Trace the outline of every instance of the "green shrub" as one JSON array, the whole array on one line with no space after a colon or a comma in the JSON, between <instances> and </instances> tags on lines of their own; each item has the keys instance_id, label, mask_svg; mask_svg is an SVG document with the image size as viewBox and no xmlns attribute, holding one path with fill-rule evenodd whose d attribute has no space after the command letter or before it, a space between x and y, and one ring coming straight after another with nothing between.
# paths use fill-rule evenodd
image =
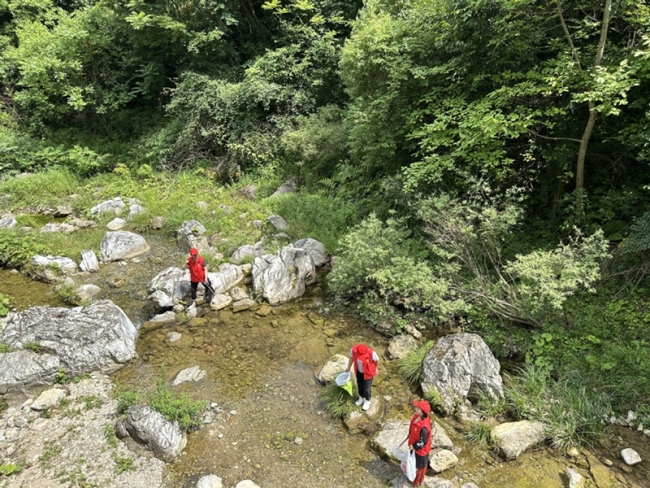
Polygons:
<instances>
[{"instance_id":1,"label":"green shrub","mask_svg":"<svg viewBox=\"0 0 650 488\"><path fill-rule=\"evenodd\" d=\"M135 469L134 463L134 459L129 457L122 457L116 456L113 458L116 465L115 471L118 475L126 471Z\"/></svg>"},{"instance_id":2,"label":"green shrub","mask_svg":"<svg viewBox=\"0 0 650 488\"><path fill-rule=\"evenodd\" d=\"M384 225L373 213L351 232L341 239L339 258L328 278L329 287L338 297L351 298L359 303L360 311L371 311L363 316L376 323L377 317L383 314L390 316L391 312L381 310L397 307L410 311L426 311L438 320L447 319L463 305L455 300L446 279L438 275L426 260L427 253L420 241L411 237L411 232L399 221L390 218Z\"/></svg>"},{"instance_id":3,"label":"green shrub","mask_svg":"<svg viewBox=\"0 0 650 488\"><path fill-rule=\"evenodd\" d=\"M122 388L118 386L115 391L117 395L118 400L117 413L121 415L127 412L128 408L139 403L140 401L140 397L137 392L120 389Z\"/></svg>"},{"instance_id":4,"label":"green shrub","mask_svg":"<svg viewBox=\"0 0 650 488\"><path fill-rule=\"evenodd\" d=\"M47 254L47 249L38 236L32 233L26 233L18 230L6 229L0 229L0 265L8 267L21 267L28 263L35 254Z\"/></svg>"},{"instance_id":5,"label":"green shrub","mask_svg":"<svg viewBox=\"0 0 650 488\"><path fill-rule=\"evenodd\" d=\"M428 342L411 351L403 358L398 361L398 372L407 382L413 385L418 385L421 381L423 373L423 366L424 360L427 354L433 346L434 341L428 341Z\"/></svg>"},{"instance_id":6,"label":"green shrub","mask_svg":"<svg viewBox=\"0 0 650 488\"><path fill-rule=\"evenodd\" d=\"M64 198L76 192L80 186L77 177L70 171L66 169L56 168L40 172L35 173L22 178L11 178L0 182L0 193L8 193L12 195L12 204L13 208L30 207L37 205L54 205L62 202Z\"/></svg>"},{"instance_id":7,"label":"green shrub","mask_svg":"<svg viewBox=\"0 0 650 488\"><path fill-rule=\"evenodd\" d=\"M41 348L39 344L37 342L29 341L28 341L23 344L23 349L28 350L30 350L34 352L39 353L41 352Z\"/></svg>"},{"instance_id":8,"label":"green shrub","mask_svg":"<svg viewBox=\"0 0 650 488\"><path fill-rule=\"evenodd\" d=\"M465 433L465 437L470 444L476 444L484 447L492 444L491 431L491 427L484 423L480 422L473 425L468 432Z\"/></svg>"},{"instance_id":9,"label":"green shrub","mask_svg":"<svg viewBox=\"0 0 650 488\"><path fill-rule=\"evenodd\" d=\"M184 394L176 394L169 389L163 380L159 380L157 384L156 392L149 402L150 407L164 415L169 420L177 420L181 429L188 430L194 428L198 428L201 424L201 419L198 418L198 413L202 411L204 407L202 402L192 400Z\"/></svg>"},{"instance_id":10,"label":"green shrub","mask_svg":"<svg viewBox=\"0 0 650 488\"><path fill-rule=\"evenodd\" d=\"M9 311L9 297L1 293L0 294L0 318L5 317L6 317Z\"/></svg>"},{"instance_id":11,"label":"green shrub","mask_svg":"<svg viewBox=\"0 0 650 488\"><path fill-rule=\"evenodd\" d=\"M321 402L325 410L332 418L337 419L342 418L349 414L353 409L352 396L344 389L333 382L327 385L321 395Z\"/></svg>"},{"instance_id":12,"label":"green shrub","mask_svg":"<svg viewBox=\"0 0 650 488\"><path fill-rule=\"evenodd\" d=\"M54 379L54 383L59 384L66 384L70 382L70 378L66 375L64 368L60 367Z\"/></svg>"}]
</instances>

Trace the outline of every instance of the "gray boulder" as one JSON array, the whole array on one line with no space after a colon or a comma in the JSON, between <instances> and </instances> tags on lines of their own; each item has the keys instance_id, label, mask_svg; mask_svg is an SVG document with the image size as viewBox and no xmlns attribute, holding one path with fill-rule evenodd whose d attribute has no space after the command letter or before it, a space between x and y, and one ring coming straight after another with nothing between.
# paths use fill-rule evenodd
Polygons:
<instances>
[{"instance_id":1,"label":"gray boulder","mask_svg":"<svg viewBox=\"0 0 650 488\"><path fill-rule=\"evenodd\" d=\"M250 298L249 297L249 295L241 288L237 286L236 286L231 289L229 293L230 295L233 299L233 301L238 301L246 299Z\"/></svg>"},{"instance_id":2,"label":"gray boulder","mask_svg":"<svg viewBox=\"0 0 650 488\"><path fill-rule=\"evenodd\" d=\"M306 251L312 258L316 267L326 264L328 260L328 256L322 243L314 239L310 238L307 238L296 241L293 245L293 247L302 249Z\"/></svg>"},{"instance_id":3,"label":"gray boulder","mask_svg":"<svg viewBox=\"0 0 650 488\"><path fill-rule=\"evenodd\" d=\"M453 443L447 435L445 431L437 422L433 421L432 424L432 431L431 435L432 439L432 448L453 449Z\"/></svg>"},{"instance_id":4,"label":"gray boulder","mask_svg":"<svg viewBox=\"0 0 650 488\"><path fill-rule=\"evenodd\" d=\"M52 383L61 365L59 359L55 356L48 354L38 354L30 350L19 350L17 351L0 354L0 394L15 393L26 393L27 391L39 386L47 385Z\"/></svg>"},{"instance_id":5,"label":"gray boulder","mask_svg":"<svg viewBox=\"0 0 650 488\"><path fill-rule=\"evenodd\" d=\"M82 271L93 272L97 272L99 269L99 263L97 258L93 250L82 250L81 253L82 260L79 266Z\"/></svg>"},{"instance_id":6,"label":"gray boulder","mask_svg":"<svg viewBox=\"0 0 650 488\"><path fill-rule=\"evenodd\" d=\"M80 286L75 289L75 293L80 301L81 303L86 302L90 300L100 292L101 290L99 286L92 284L85 284Z\"/></svg>"},{"instance_id":7,"label":"gray boulder","mask_svg":"<svg viewBox=\"0 0 650 488\"><path fill-rule=\"evenodd\" d=\"M177 235L179 245L185 250L189 250L191 247L195 247L201 252L208 251L210 247L207 240L203 235L206 231L205 227L199 222L195 220L184 221L178 230Z\"/></svg>"},{"instance_id":8,"label":"gray boulder","mask_svg":"<svg viewBox=\"0 0 650 488\"><path fill-rule=\"evenodd\" d=\"M626 464L629 466L632 466L641 462L642 460L638 452L631 448L626 448L621 451L621 456Z\"/></svg>"},{"instance_id":9,"label":"gray boulder","mask_svg":"<svg viewBox=\"0 0 650 488\"><path fill-rule=\"evenodd\" d=\"M583 476L572 468L567 467L565 471L565 475L567 480L567 488L581 488L585 485L584 481L585 481Z\"/></svg>"},{"instance_id":10,"label":"gray boulder","mask_svg":"<svg viewBox=\"0 0 650 488\"><path fill-rule=\"evenodd\" d=\"M306 251L288 246L283 248L274 255L267 255L256 258L253 264L253 277L254 289L259 293L272 305L279 304L303 295L307 285L312 284L316 281L315 266L312 258Z\"/></svg>"},{"instance_id":11,"label":"gray boulder","mask_svg":"<svg viewBox=\"0 0 650 488\"><path fill-rule=\"evenodd\" d=\"M289 225L281 216L277 215L272 215L268 217L268 222L276 229L281 232L285 232L289 229Z\"/></svg>"},{"instance_id":12,"label":"gray boulder","mask_svg":"<svg viewBox=\"0 0 650 488\"><path fill-rule=\"evenodd\" d=\"M298 189L299 185L299 181L297 177L293 176L286 181L279 187L277 189L270 197L275 197L281 195L294 192Z\"/></svg>"},{"instance_id":13,"label":"gray boulder","mask_svg":"<svg viewBox=\"0 0 650 488\"><path fill-rule=\"evenodd\" d=\"M240 247L236 250L235 250L231 256L231 260L235 263L240 263L247 258L254 258L259 257L265 254L263 246L263 239L253 245L248 244Z\"/></svg>"},{"instance_id":14,"label":"gray boulder","mask_svg":"<svg viewBox=\"0 0 650 488\"><path fill-rule=\"evenodd\" d=\"M172 322L176 321L176 316L174 312L172 311L168 311L161 314L156 315L149 320L149 322L158 323L165 323Z\"/></svg>"},{"instance_id":15,"label":"gray boulder","mask_svg":"<svg viewBox=\"0 0 650 488\"><path fill-rule=\"evenodd\" d=\"M156 310L160 310L173 307L174 303L174 299L181 300L190 290L190 286L189 271L181 269L177 267L169 267L156 275L146 286L146 290L148 294L148 299L152 304Z\"/></svg>"},{"instance_id":16,"label":"gray boulder","mask_svg":"<svg viewBox=\"0 0 650 488\"><path fill-rule=\"evenodd\" d=\"M403 334L394 337L390 342L388 349L389 354L392 359L400 359L404 358L407 354L418 347L419 342L415 340L412 336Z\"/></svg>"},{"instance_id":17,"label":"gray boulder","mask_svg":"<svg viewBox=\"0 0 650 488\"><path fill-rule=\"evenodd\" d=\"M506 423L493 427L491 431L491 436L494 441L507 459L516 459L519 455L530 447L545 441L547 428L546 425L540 422L524 420L524 421Z\"/></svg>"},{"instance_id":18,"label":"gray boulder","mask_svg":"<svg viewBox=\"0 0 650 488\"><path fill-rule=\"evenodd\" d=\"M113 231L117 231L122 229L127 226L127 221L123 219L118 217L110 221L106 226L109 230Z\"/></svg>"},{"instance_id":19,"label":"gray boulder","mask_svg":"<svg viewBox=\"0 0 650 488\"><path fill-rule=\"evenodd\" d=\"M210 272L208 275L215 291L215 293L224 294L233 288L244 283L245 279L244 273L240 267L229 263L224 263L219 266L219 271L215 273Z\"/></svg>"},{"instance_id":20,"label":"gray boulder","mask_svg":"<svg viewBox=\"0 0 650 488\"><path fill-rule=\"evenodd\" d=\"M7 215L1 218L0 219L0 228L13 228L17 225L17 221L13 215Z\"/></svg>"},{"instance_id":21,"label":"gray boulder","mask_svg":"<svg viewBox=\"0 0 650 488\"><path fill-rule=\"evenodd\" d=\"M445 471L454 467L458 464L458 458L452 451L444 449L435 449L431 451L429 458L429 464L431 468L435 473L439 473Z\"/></svg>"},{"instance_id":22,"label":"gray boulder","mask_svg":"<svg viewBox=\"0 0 650 488\"><path fill-rule=\"evenodd\" d=\"M96 371L107 373L115 372L136 355L135 346L137 331L134 325L120 308L107 299L87 306L70 309L54 307L32 307L22 312L15 313L6 322L4 330L0 334L0 341L15 349L22 349L26 343L36 343L46 353L57 358L58 366L63 367L68 375L75 376ZM54 361L45 360L46 365L54 364Z\"/></svg>"},{"instance_id":23,"label":"gray boulder","mask_svg":"<svg viewBox=\"0 0 650 488\"><path fill-rule=\"evenodd\" d=\"M125 205L121 198L122 197L115 197L114 199L105 201L91 208L91 215L99 214L107 212L115 213L117 215L121 212Z\"/></svg>"},{"instance_id":24,"label":"gray boulder","mask_svg":"<svg viewBox=\"0 0 650 488\"><path fill-rule=\"evenodd\" d=\"M210 306L212 310L217 311L223 309L227 307L234 302L230 295L223 294L217 293L219 294L215 294L211 302Z\"/></svg>"},{"instance_id":25,"label":"gray boulder","mask_svg":"<svg viewBox=\"0 0 650 488\"><path fill-rule=\"evenodd\" d=\"M69 205L61 205L56 207L55 211L53 212L53 216L59 218L63 217L67 217L71 215L73 211L71 206Z\"/></svg>"},{"instance_id":26,"label":"gray boulder","mask_svg":"<svg viewBox=\"0 0 650 488\"><path fill-rule=\"evenodd\" d=\"M127 217L128 220L130 220L135 216L139 214L144 213L146 209L142 206L138 204L131 204L129 213Z\"/></svg>"},{"instance_id":27,"label":"gray boulder","mask_svg":"<svg viewBox=\"0 0 650 488\"><path fill-rule=\"evenodd\" d=\"M57 281L73 273L77 270L77 266L76 262L69 258L60 256L48 256L36 255L30 260L31 272L35 278L48 283Z\"/></svg>"},{"instance_id":28,"label":"gray boulder","mask_svg":"<svg viewBox=\"0 0 650 488\"><path fill-rule=\"evenodd\" d=\"M60 399L64 397L66 393L64 389L58 388L53 388L42 392L30 406L32 410L40 411L46 409L48 409L54 406L58 403Z\"/></svg>"},{"instance_id":29,"label":"gray boulder","mask_svg":"<svg viewBox=\"0 0 650 488\"><path fill-rule=\"evenodd\" d=\"M49 223L45 225L40 229L40 233L53 233L58 232L66 234L71 234L77 229L73 225L64 223L59 224L57 223Z\"/></svg>"},{"instance_id":30,"label":"gray boulder","mask_svg":"<svg viewBox=\"0 0 650 488\"><path fill-rule=\"evenodd\" d=\"M166 462L170 462L180 454L187 444L187 439L176 421L167 421L163 415L147 406L137 405L129 408L125 419L118 420L115 429L118 437L123 438L129 436L139 444L152 451L154 456Z\"/></svg>"},{"instance_id":31,"label":"gray boulder","mask_svg":"<svg viewBox=\"0 0 650 488\"><path fill-rule=\"evenodd\" d=\"M395 459L393 453L394 450L399 447L407 436L409 431L409 421L393 421L387 423L383 428L371 441L371 446L383 459Z\"/></svg>"},{"instance_id":32,"label":"gray boulder","mask_svg":"<svg viewBox=\"0 0 650 488\"><path fill-rule=\"evenodd\" d=\"M325 384L329 383L335 379L340 373L344 372L346 368L350 358L340 354L335 354L321 369L317 375L317 379L322 383Z\"/></svg>"},{"instance_id":33,"label":"gray boulder","mask_svg":"<svg viewBox=\"0 0 650 488\"><path fill-rule=\"evenodd\" d=\"M426 355L423 365L423 377L421 386L424 393L434 388L439 394L442 402L441 406L447 413L451 413L456 403L467 397L476 397L481 390L494 397L503 396L502 380L500 376L500 366L485 343L478 335L462 333L443 336Z\"/></svg>"},{"instance_id":34,"label":"gray boulder","mask_svg":"<svg viewBox=\"0 0 650 488\"><path fill-rule=\"evenodd\" d=\"M109 262L128 259L141 255L149 251L150 247L142 236L126 231L116 231L106 233L100 245L100 249L103 262Z\"/></svg>"}]
</instances>

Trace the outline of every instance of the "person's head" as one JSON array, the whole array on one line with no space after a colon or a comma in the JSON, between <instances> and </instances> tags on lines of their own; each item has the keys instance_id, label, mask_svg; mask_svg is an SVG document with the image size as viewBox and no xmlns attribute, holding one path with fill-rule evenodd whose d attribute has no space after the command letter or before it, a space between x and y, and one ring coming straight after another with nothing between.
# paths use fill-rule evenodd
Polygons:
<instances>
[{"instance_id":1,"label":"person's head","mask_svg":"<svg viewBox=\"0 0 650 488\"><path fill-rule=\"evenodd\" d=\"M368 347L364 344L358 344L356 350L357 348L357 353L360 355L364 355L368 353L369 352Z\"/></svg>"},{"instance_id":2,"label":"person's head","mask_svg":"<svg viewBox=\"0 0 650 488\"><path fill-rule=\"evenodd\" d=\"M416 414L423 418L428 416L430 413L430 406L428 402L424 400L414 400L413 405L415 409Z\"/></svg>"},{"instance_id":3,"label":"person's head","mask_svg":"<svg viewBox=\"0 0 650 488\"><path fill-rule=\"evenodd\" d=\"M198 249L194 247L191 247L189 251L190 256L195 260L197 259L198 255Z\"/></svg>"}]
</instances>

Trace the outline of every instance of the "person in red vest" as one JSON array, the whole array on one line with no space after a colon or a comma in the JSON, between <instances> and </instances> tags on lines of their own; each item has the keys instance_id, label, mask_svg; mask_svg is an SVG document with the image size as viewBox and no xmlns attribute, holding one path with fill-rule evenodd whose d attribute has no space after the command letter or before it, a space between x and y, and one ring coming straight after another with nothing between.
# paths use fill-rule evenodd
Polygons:
<instances>
[{"instance_id":1,"label":"person in red vest","mask_svg":"<svg viewBox=\"0 0 650 488\"><path fill-rule=\"evenodd\" d=\"M198 249L192 247L189 251L190 256L188 258L182 269L190 269L191 294L192 302L188 308L195 306L196 297L198 285L200 283L204 284L204 289L207 297L208 292L207 281L208 276L207 265L204 258L199 255Z\"/></svg>"},{"instance_id":2,"label":"person in red vest","mask_svg":"<svg viewBox=\"0 0 650 488\"><path fill-rule=\"evenodd\" d=\"M368 410L370 406L372 380L377 373L377 365L379 358L376 352L364 344L358 344L353 346L350 352L350 359L345 372L349 372L352 365L354 364L355 368L357 384L359 393L359 398L356 402L357 407L362 405L364 411Z\"/></svg>"},{"instance_id":3,"label":"person in red vest","mask_svg":"<svg viewBox=\"0 0 650 488\"><path fill-rule=\"evenodd\" d=\"M409 449L415 451L416 463L416 476L413 482L413 486L417 487L422 485L429 462L429 454L431 450L431 426L429 414L430 414L430 406L428 402L423 400L420 401L414 400L415 413L410 422L408 438Z\"/></svg>"}]
</instances>

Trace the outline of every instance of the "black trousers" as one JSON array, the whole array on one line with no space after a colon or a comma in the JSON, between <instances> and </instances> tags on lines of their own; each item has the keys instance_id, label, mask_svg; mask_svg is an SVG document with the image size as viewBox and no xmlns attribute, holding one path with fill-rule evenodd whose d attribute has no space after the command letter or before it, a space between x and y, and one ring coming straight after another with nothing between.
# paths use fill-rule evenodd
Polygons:
<instances>
[{"instance_id":1,"label":"black trousers","mask_svg":"<svg viewBox=\"0 0 650 488\"><path fill-rule=\"evenodd\" d=\"M209 286L204 285L204 297L205 301L209 304L213 297L213 293L211 289L211 283L208 278L207 282ZM198 286L200 282L191 282L191 297L193 301L196 300L197 290Z\"/></svg>"},{"instance_id":2,"label":"black trousers","mask_svg":"<svg viewBox=\"0 0 650 488\"><path fill-rule=\"evenodd\" d=\"M356 377L359 394L359 396L364 398L369 401L371 397L372 378L365 380L364 378L364 374L357 372Z\"/></svg>"}]
</instances>

